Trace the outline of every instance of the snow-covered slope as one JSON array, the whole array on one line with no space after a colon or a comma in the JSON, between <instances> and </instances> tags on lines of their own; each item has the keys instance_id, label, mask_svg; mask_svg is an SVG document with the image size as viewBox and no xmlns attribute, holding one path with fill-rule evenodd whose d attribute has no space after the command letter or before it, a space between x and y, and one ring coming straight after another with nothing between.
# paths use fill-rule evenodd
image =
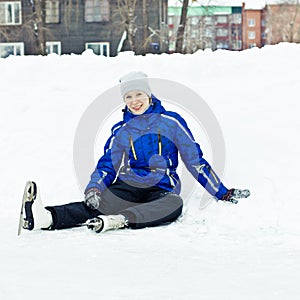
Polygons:
<instances>
[{"instance_id":1,"label":"snow-covered slope","mask_svg":"<svg viewBox=\"0 0 300 300\"><path fill-rule=\"evenodd\" d=\"M0 122L1 134L0 138L1 192L0 227L1 238L0 255L0 299L81 299L86 298L121 299L295 299L299 296L300 236L299 155L300 151L299 134L300 46L291 43L240 52L216 51L200 51L192 55L149 55L140 58L126 53L114 58L97 57L87 52L81 56L13 57L0 60ZM236 205L212 202L204 209L199 209L203 190L200 185L186 201L186 212L178 222L169 226L134 231L126 230L101 235L96 235L84 228L51 232L23 232L22 237L17 238L17 223L21 197L26 180L35 180L40 186L43 201L47 206L82 200L82 188L78 185L73 163L73 143L81 117L98 96L117 84L119 77L128 71L141 68L152 77L166 79L184 84L202 97L214 113L222 129L226 148L226 168L223 180L228 187L250 188L252 196ZM103 153L101 144L110 132L106 129L99 132L94 155L95 160ZM195 126L190 127L210 159L210 146ZM121 99L116 99L115 108L120 107ZM113 118L121 116L118 109ZM104 128L113 124L102 124Z\"/></svg>"}]
</instances>

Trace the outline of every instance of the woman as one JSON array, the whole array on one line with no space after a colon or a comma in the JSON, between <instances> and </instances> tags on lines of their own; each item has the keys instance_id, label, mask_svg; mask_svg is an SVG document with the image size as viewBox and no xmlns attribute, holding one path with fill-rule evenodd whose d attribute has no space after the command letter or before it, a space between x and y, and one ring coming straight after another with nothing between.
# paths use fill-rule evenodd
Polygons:
<instances>
[{"instance_id":1,"label":"woman","mask_svg":"<svg viewBox=\"0 0 300 300\"><path fill-rule=\"evenodd\" d=\"M181 215L183 203L180 193L180 180L176 171L178 164L178 152L187 168L198 182L212 195L217 199L237 203L237 198L247 198L250 194L249 190L230 189L226 188L204 158L200 147L195 141L184 119L177 113L165 110L158 99L152 94L147 75L142 72L135 71L123 76L120 80L121 95L126 105L124 111L123 120L112 127L112 133L105 146L104 154L99 160L95 170L91 175L91 179L85 190L85 198L83 202L77 202L59 206L43 207L35 182L29 182L25 190L28 196L25 205L24 229L56 229L69 228L82 224L87 224L89 228L97 232L104 232L108 230L128 227L135 229L158 225L175 221Z\"/></svg>"}]
</instances>

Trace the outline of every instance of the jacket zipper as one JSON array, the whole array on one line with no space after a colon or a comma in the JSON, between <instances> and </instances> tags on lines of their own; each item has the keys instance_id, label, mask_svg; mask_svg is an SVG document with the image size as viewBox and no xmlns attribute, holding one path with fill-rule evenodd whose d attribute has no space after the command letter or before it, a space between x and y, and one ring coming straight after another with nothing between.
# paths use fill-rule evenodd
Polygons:
<instances>
[{"instance_id":1,"label":"jacket zipper","mask_svg":"<svg viewBox=\"0 0 300 300\"><path fill-rule=\"evenodd\" d=\"M133 139L132 141L132 137L131 135L129 139L130 141L130 146L135 160L137 160L137 157L136 152L134 146Z\"/></svg>"}]
</instances>

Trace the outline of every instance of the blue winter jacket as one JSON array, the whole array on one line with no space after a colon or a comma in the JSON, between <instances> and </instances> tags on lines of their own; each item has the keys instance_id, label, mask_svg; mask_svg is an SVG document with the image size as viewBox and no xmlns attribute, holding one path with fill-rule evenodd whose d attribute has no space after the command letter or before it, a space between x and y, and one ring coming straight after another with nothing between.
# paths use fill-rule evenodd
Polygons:
<instances>
[{"instance_id":1,"label":"blue winter jacket","mask_svg":"<svg viewBox=\"0 0 300 300\"><path fill-rule=\"evenodd\" d=\"M105 146L104 150L104 154L99 160L96 168L86 189L97 188L102 192L116 180L120 179L133 185L153 186L157 186L168 191L172 191L179 194L181 189L179 176L176 172L178 165L178 151L182 160L187 168L198 182L212 195L219 199L228 191L214 172L208 162L203 158L203 154L199 145L195 141L192 134L183 118L177 113L165 110L160 101L152 95L152 102L149 108L141 115L133 115L126 106L124 111L123 120L112 127L112 133Z\"/></svg>"}]
</instances>

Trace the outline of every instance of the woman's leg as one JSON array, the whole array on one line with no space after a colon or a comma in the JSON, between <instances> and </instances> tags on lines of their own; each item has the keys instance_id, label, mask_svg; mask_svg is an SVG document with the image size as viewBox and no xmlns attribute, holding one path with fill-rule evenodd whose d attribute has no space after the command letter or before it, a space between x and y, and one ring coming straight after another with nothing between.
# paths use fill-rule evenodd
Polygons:
<instances>
[{"instance_id":1,"label":"woman's leg","mask_svg":"<svg viewBox=\"0 0 300 300\"><path fill-rule=\"evenodd\" d=\"M131 186L121 181L118 181L111 186L101 195L101 199L99 207L96 211L90 208L83 202L76 202L58 206L45 207L52 213L53 223L50 229L60 229L71 228L79 225L86 222L87 220L95 217L99 215L105 215L118 214L120 211L138 203L133 202L138 198L138 189Z\"/></svg>"},{"instance_id":2,"label":"woman's leg","mask_svg":"<svg viewBox=\"0 0 300 300\"><path fill-rule=\"evenodd\" d=\"M98 209L94 210L90 208L83 202L75 202L59 206L45 207L52 212L53 222L51 229L61 229L74 227L83 223L99 215L108 215L123 214L128 221L130 227L135 229L153 226L157 226L166 223L174 221L181 215L183 203L182 199L178 194L167 192L162 189L154 187L150 188L133 187L121 181L118 181L102 193L100 204Z\"/></svg>"},{"instance_id":3,"label":"woman's leg","mask_svg":"<svg viewBox=\"0 0 300 300\"><path fill-rule=\"evenodd\" d=\"M84 202L75 202L73 203L65 204L65 205L46 207L52 214L53 222L52 226L49 228L53 230L58 229L72 228L86 222L89 219L97 216L99 213L98 211L90 209Z\"/></svg>"},{"instance_id":4,"label":"woman's leg","mask_svg":"<svg viewBox=\"0 0 300 300\"><path fill-rule=\"evenodd\" d=\"M162 224L172 222L176 220L180 216L182 212L183 203L182 198L178 195L174 193L162 193L161 191L156 193L160 196L159 197L149 202L133 206L124 210L119 213L125 216L129 223L129 227L136 229L140 229L140 228L157 226Z\"/></svg>"}]
</instances>

